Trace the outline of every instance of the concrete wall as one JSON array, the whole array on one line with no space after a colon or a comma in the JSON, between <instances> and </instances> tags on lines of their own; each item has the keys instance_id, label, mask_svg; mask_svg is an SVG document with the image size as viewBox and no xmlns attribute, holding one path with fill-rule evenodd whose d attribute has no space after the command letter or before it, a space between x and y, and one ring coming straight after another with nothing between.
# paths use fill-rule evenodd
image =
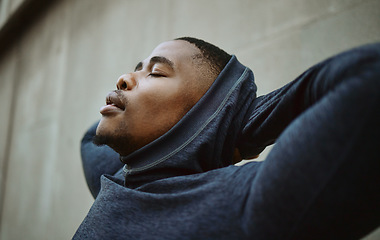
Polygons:
<instances>
[{"instance_id":1,"label":"concrete wall","mask_svg":"<svg viewBox=\"0 0 380 240\"><path fill-rule=\"evenodd\" d=\"M16 11L16 10L20 8L20 6L27 0L1 0L0 3L0 29L7 21Z\"/></svg>"},{"instance_id":2,"label":"concrete wall","mask_svg":"<svg viewBox=\"0 0 380 240\"><path fill-rule=\"evenodd\" d=\"M359 45L380 40L380 0L268 0L264 1L194 0L114 0L110 1L94 0L62 0L56 2L45 12L34 19L30 27L24 30L18 39L10 44L0 57L0 124L1 210L1 239L69 239L85 216L93 201L85 182L80 162L79 143L85 129L100 117L99 109L104 103L106 93L114 88L118 76L133 69L136 63L145 58L158 43L180 36L195 36L209 41L238 56L240 60L254 70L261 95L288 82L314 63L343 50ZM367 239L379 239L377 234Z\"/></svg>"}]
</instances>

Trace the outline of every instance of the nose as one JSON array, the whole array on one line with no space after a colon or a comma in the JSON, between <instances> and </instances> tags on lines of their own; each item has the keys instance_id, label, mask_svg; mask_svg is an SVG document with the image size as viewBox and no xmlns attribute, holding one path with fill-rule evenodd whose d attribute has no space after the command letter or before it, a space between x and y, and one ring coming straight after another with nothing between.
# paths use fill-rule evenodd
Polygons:
<instances>
[{"instance_id":1,"label":"nose","mask_svg":"<svg viewBox=\"0 0 380 240\"><path fill-rule=\"evenodd\" d=\"M118 90L131 90L136 84L134 77L133 78L132 74L125 74L121 76L120 76L117 81L116 86Z\"/></svg>"}]
</instances>

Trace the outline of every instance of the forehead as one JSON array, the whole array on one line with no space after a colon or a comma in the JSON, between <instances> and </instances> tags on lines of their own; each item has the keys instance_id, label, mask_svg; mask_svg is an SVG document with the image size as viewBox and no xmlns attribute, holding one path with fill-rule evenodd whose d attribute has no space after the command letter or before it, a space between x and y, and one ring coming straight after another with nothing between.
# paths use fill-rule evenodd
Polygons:
<instances>
[{"instance_id":1,"label":"forehead","mask_svg":"<svg viewBox=\"0 0 380 240\"><path fill-rule=\"evenodd\" d=\"M153 57L159 56L164 57L168 59L174 63L175 68L191 62L193 58L193 56L200 53L199 49L192 44L182 40L172 40L174 41L170 41L164 42L160 44L153 50L151 54L148 58L144 60L144 63L147 63Z\"/></svg>"}]
</instances>

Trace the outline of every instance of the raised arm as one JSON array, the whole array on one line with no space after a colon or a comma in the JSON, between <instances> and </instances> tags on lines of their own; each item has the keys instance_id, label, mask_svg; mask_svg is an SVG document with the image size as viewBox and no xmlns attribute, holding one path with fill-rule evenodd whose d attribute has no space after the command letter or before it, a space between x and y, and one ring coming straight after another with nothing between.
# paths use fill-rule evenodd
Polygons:
<instances>
[{"instance_id":1,"label":"raised arm","mask_svg":"<svg viewBox=\"0 0 380 240\"><path fill-rule=\"evenodd\" d=\"M251 113L246 122L238 147L243 158L251 158L265 149L265 147L275 142L284 129L297 117L318 101L324 96L330 93L342 80L356 76L351 76L352 72L357 72L372 62L377 57L373 50L377 45L368 45L363 47L357 48L328 59L314 66L305 72L296 79L283 87L263 96L256 98L251 106Z\"/></svg>"},{"instance_id":2,"label":"raised arm","mask_svg":"<svg viewBox=\"0 0 380 240\"><path fill-rule=\"evenodd\" d=\"M81 154L83 167L87 183L90 190L95 199L100 190L100 176L103 174L108 174L112 175L122 168L123 164L119 161L119 155L108 146L97 146L92 142L92 138L95 136L98 123L96 123L88 129L83 138L81 144Z\"/></svg>"}]
</instances>

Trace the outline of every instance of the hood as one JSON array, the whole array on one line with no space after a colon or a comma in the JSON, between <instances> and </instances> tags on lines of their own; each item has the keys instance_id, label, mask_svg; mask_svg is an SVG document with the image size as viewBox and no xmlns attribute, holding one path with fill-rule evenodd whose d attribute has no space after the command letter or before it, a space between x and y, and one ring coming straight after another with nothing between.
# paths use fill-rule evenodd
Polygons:
<instances>
[{"instance_id":1,"label":"hood","mask_svg":"<svg viewBox=\"0 0 380 240\"><path fill-rule=\"evenodd\" d=\"M121 157L121 161L126 164L123 169L125 176L125 186L135 188L151 181L170 177L200 173L227 166L232 164L234 150L238 144L241 133L249 116L251 106L256 96L256 87L252 71L240 63L234 55L205 94L182 119L165 134L142 148L125 157Z\"/></svg>"}]
</instances>

